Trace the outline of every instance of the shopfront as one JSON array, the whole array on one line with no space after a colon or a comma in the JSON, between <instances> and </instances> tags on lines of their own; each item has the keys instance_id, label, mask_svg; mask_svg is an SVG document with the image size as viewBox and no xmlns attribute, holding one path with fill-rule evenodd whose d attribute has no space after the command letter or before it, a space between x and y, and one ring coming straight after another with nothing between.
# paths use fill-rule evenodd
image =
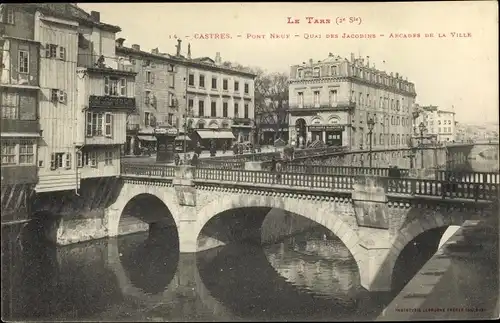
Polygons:
<instances>
[{"instance_id":1,"label":"shopfront","mask_svg":"<svg viewBox=\"0 0 500 323\"><path fill-rule=\"evenodd\" d=\"M343 138L343 134L345 130L345 126L333 125L312 125L308 127L311 134L312 141L319 140L323 141L328 146L342 146Z\"/></svg>"},{"instance_id":2,"label":"shopfront","mask_svg":"<svg viewBox=\"0 0 500 323\"><path fill-rule=\"evenodd\" d=\"M217 149L219 150L223 148L225 143L227 151L232 147L233 141L235 137L231 131L227 129L213 129L207 128L209 129L199 129L195 131L194 136L196 136L196 141L199 142L204 150L210 150L211 142L214 141Z\"/></svg>"}]
</instances>

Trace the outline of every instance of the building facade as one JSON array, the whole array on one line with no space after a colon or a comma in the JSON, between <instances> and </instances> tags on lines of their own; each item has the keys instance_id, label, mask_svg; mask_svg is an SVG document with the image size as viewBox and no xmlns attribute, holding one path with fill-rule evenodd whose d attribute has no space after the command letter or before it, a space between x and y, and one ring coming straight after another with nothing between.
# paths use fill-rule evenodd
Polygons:
<instances>
[{"instance_id":1,"label":"building facade","mask_svg":"<svg viewBox=\"0 0 500 323\"><path fill-rule=\"evenodd\" d=\"M435 139L438 142L452 142L456 140L457 135L455 117L455 112L442 110L436 106L431 105L427 106L419 106L419 114L415 121L413 128L413 131L416 136L420 136L420 131L419 126L422 122L425 126L425 135Z\"/></svg>"},{"instance_id":2,"label":"building facade","mask_svg":"<svg viewBox=\"0 0 500 323\"><path fill-rule=\"evenodd\" d=\"M371 66L368 59L356 58L351 54L350 60L331 54L325 59L316 63L312 59L307 63L291 66L289 92L289 123L290 143L301 147L308 142L321 141L328 145L345 146L351 149L367 149L370 141L370 131L368 127L368 120L372 119L374 123L371 138L372 148L388 148L406 146L411 134L412 115L416 94L414 84L409 82L397 73L388 74Z\"/></svg>"},{"instance_id":3,"label":"building facade","mask_svg":"<svg viewBox=\"0 0 500 323\"><path fill-rule=\"evenodd\" d=\"M39 116L41 135L38 146L38 165L39 178L36 188L37 193L78 189L81 180L85 178L115 176L119 174L120 145L125 143L125 123L127 113L135 107L133 95L134 73L118 70L115 54L115 34L121 28L102 23L98 11L89 14L72 4L33 4L26 7L34 13L34 39L40 43L40 67ZM126 93L132 93L131 97Z\"/></svg>"},{"instance_id":4,"label":"building facade","mask_svg":"<svg viewBox=\"0 0 500 323\"><path fill-rule=\"evenodd\" d=\"M218 148L224 145L229 148L233 142L252 142L255 129L254 122L255 118L254 81L255 75L247 72L223 66L220 53L216 54L215 61L208 57L193 59L184 59L181 73L185 72L188 81L186 90L187 100L187 109L181 116L188 115L194 130L193 140L198 142L204 147L209 147L209 142L214 139Z\"/></svg>"},{"instance_id":5,"label":"building facade","mask_svg":"<svg viewBox=\"0 0 500 323\"><path fill-rule=\"evenodd\" d=\"M19 220L26 217L29 211L30 199L34 193L35 186L38 181L37 156L38 139L40 135L40 128L38 118L38 107L40 88L39 75L39 58L40 44L34 40L34 14L23 9L23 5L0 4L0 59L1 63L0 82L0 96L1 118L0 131L1 151L2 223Z\"/></svg>"},{"instance_id":6,"label":"building facade","mask_svg":"<svg viewBox=\"0 0 500 323\"><path fill-rule=\"evenodd\" d=\"M182 92L183 85L177 73L177 62L173 60L169 54L160 53L158 49L154 49L150 53L141 50L140 45L134 44L130 47L123 46L125 39L121 38L116 41L116 54L120 65L123 69L137 73L135 83L135 93L137 110L128 117L127 124L126 153L132 155L137 148L146 146L156 149L155 128L179 127L178 110L178 94Z\"/></svg>"},{"instance_id":7,"label":"building facade","mask_svg":"<svg viewBox=\"0 0 500 323\"><path fill-rule=\"evenodd\" d=\"M157 49L147 52L141 50L140 45L135 44L130 47L123 46L123 38L117 42L116 51L119 59L126 66L137 73L136 83L137 111L128 118L127 152L132 154L135 147L149 145L156 146L155 128L176 128L178 132L177 142L181 145L185 138L194 147L198 142L207 149L212 138L220 148L225 142L228 148L235 139L241 142L250 140L254 115L254 74L222 66L219 53L215 60L207 57L192 59L190 45L185 56L181 54L181 41L179 40L174 55L162 53ZM193 131L185 135L185 124L189 124Z\"/></svg>"}]
</instances>

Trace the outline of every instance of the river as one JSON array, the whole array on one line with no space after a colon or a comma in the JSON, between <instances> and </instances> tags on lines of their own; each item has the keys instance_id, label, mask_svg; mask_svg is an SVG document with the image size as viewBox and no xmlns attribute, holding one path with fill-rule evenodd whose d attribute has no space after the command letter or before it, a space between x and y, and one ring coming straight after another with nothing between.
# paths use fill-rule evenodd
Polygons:
<instances>
[{"instance_id":1,"label":"river","mask_svg":"<svg viewBox=\"0 0 500 323\"><path fill-rule=\"evenodd\" d=\"M3 234L2 257L2 316L4 320L70 320L173 321L208 320L373 320L395 295L396 291L389 293L369 293L361 287L356 263L342 243L325 229L316 228L313 233L303 233L276 244L267 246L237 245L226 246L195 254L180 254L174 233L167 229L153 236L143 233L55 248L43 244L33 237L22 244L14 242L7 243Z\"/></svg>"}]
</instances>

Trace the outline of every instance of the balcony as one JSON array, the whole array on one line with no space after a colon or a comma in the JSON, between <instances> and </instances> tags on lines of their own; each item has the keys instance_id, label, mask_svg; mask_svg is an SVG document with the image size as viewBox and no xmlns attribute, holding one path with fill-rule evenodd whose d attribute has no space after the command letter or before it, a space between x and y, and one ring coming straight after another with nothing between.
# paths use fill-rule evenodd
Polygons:
<instances>
[{"instance_id":1,"label":"balcony","mask_svg":"<svg viewBox=\"0 0 500 323\"><path fill-rule=\"evenodd\" d=\"M95 55L91 54L79 53L78 56L78 67L85 67L89 73L93 72L94 73L119 76L134 76L138 73L135 71L135 64L131 62L128 58L116 57L110 57L102 55Z\"/></svg>"},{"instance_id":2,"label":"balcony","mask_svg":"<svg viewBox=\"0 0 500 323\"><path fill-rule=\"evenodd\" d=\"M330 105L321 105L317 106L311 105L305 105L301 106L297 105L290 105L288 110L293 113L296 112L300 113L301 112L307 112L307 113L311 112L334 111L346 111L353 110L357 104L353 101L343 101L341 102L337 102Z\"/></svg>"},{"instance_id":3,"label":"balcony","mask_svg":"<svg viewBox=\"0 0 500 323\"><path fill-rule=\"evenodd\" d=\"M96 108L102 108L114 110L132 110L132 111L136 109L136 99L133 97L109 96L103 96L89 95L89 109Z\"/></svg>"},{"instance_id":4,"label":"balcony","mask_svg":"<svg viewBox=\"0 0 500 323\"><path fill-rule=\"evenodd\" d=\"M33 137L34 135L39 136L40 132L40 126L38 120L30 120L10 119L6 119L2 118L0 125L2 136L6 133L14 133L19 134L30 137Z\"/></svg>"}]
</instances>

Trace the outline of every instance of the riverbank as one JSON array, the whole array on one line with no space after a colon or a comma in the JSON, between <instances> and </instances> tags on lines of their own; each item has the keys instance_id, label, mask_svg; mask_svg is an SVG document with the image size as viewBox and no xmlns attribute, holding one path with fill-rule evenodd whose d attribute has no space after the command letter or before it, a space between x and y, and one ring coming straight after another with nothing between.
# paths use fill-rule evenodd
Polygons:
<instances>
[{"instance_id":1,"label":"riverbank","mask_svg":"<svg viewBox=\"0 0 500 323\"><path fill-rule=\"evenodd\" d=\"M403 289L376 320L382 321L437 320L491 319L498 318L499 285L498 258L498 223L496 218L482 221L467 221L422 268L419 272Z\"/></svg>"}]
</instances>

